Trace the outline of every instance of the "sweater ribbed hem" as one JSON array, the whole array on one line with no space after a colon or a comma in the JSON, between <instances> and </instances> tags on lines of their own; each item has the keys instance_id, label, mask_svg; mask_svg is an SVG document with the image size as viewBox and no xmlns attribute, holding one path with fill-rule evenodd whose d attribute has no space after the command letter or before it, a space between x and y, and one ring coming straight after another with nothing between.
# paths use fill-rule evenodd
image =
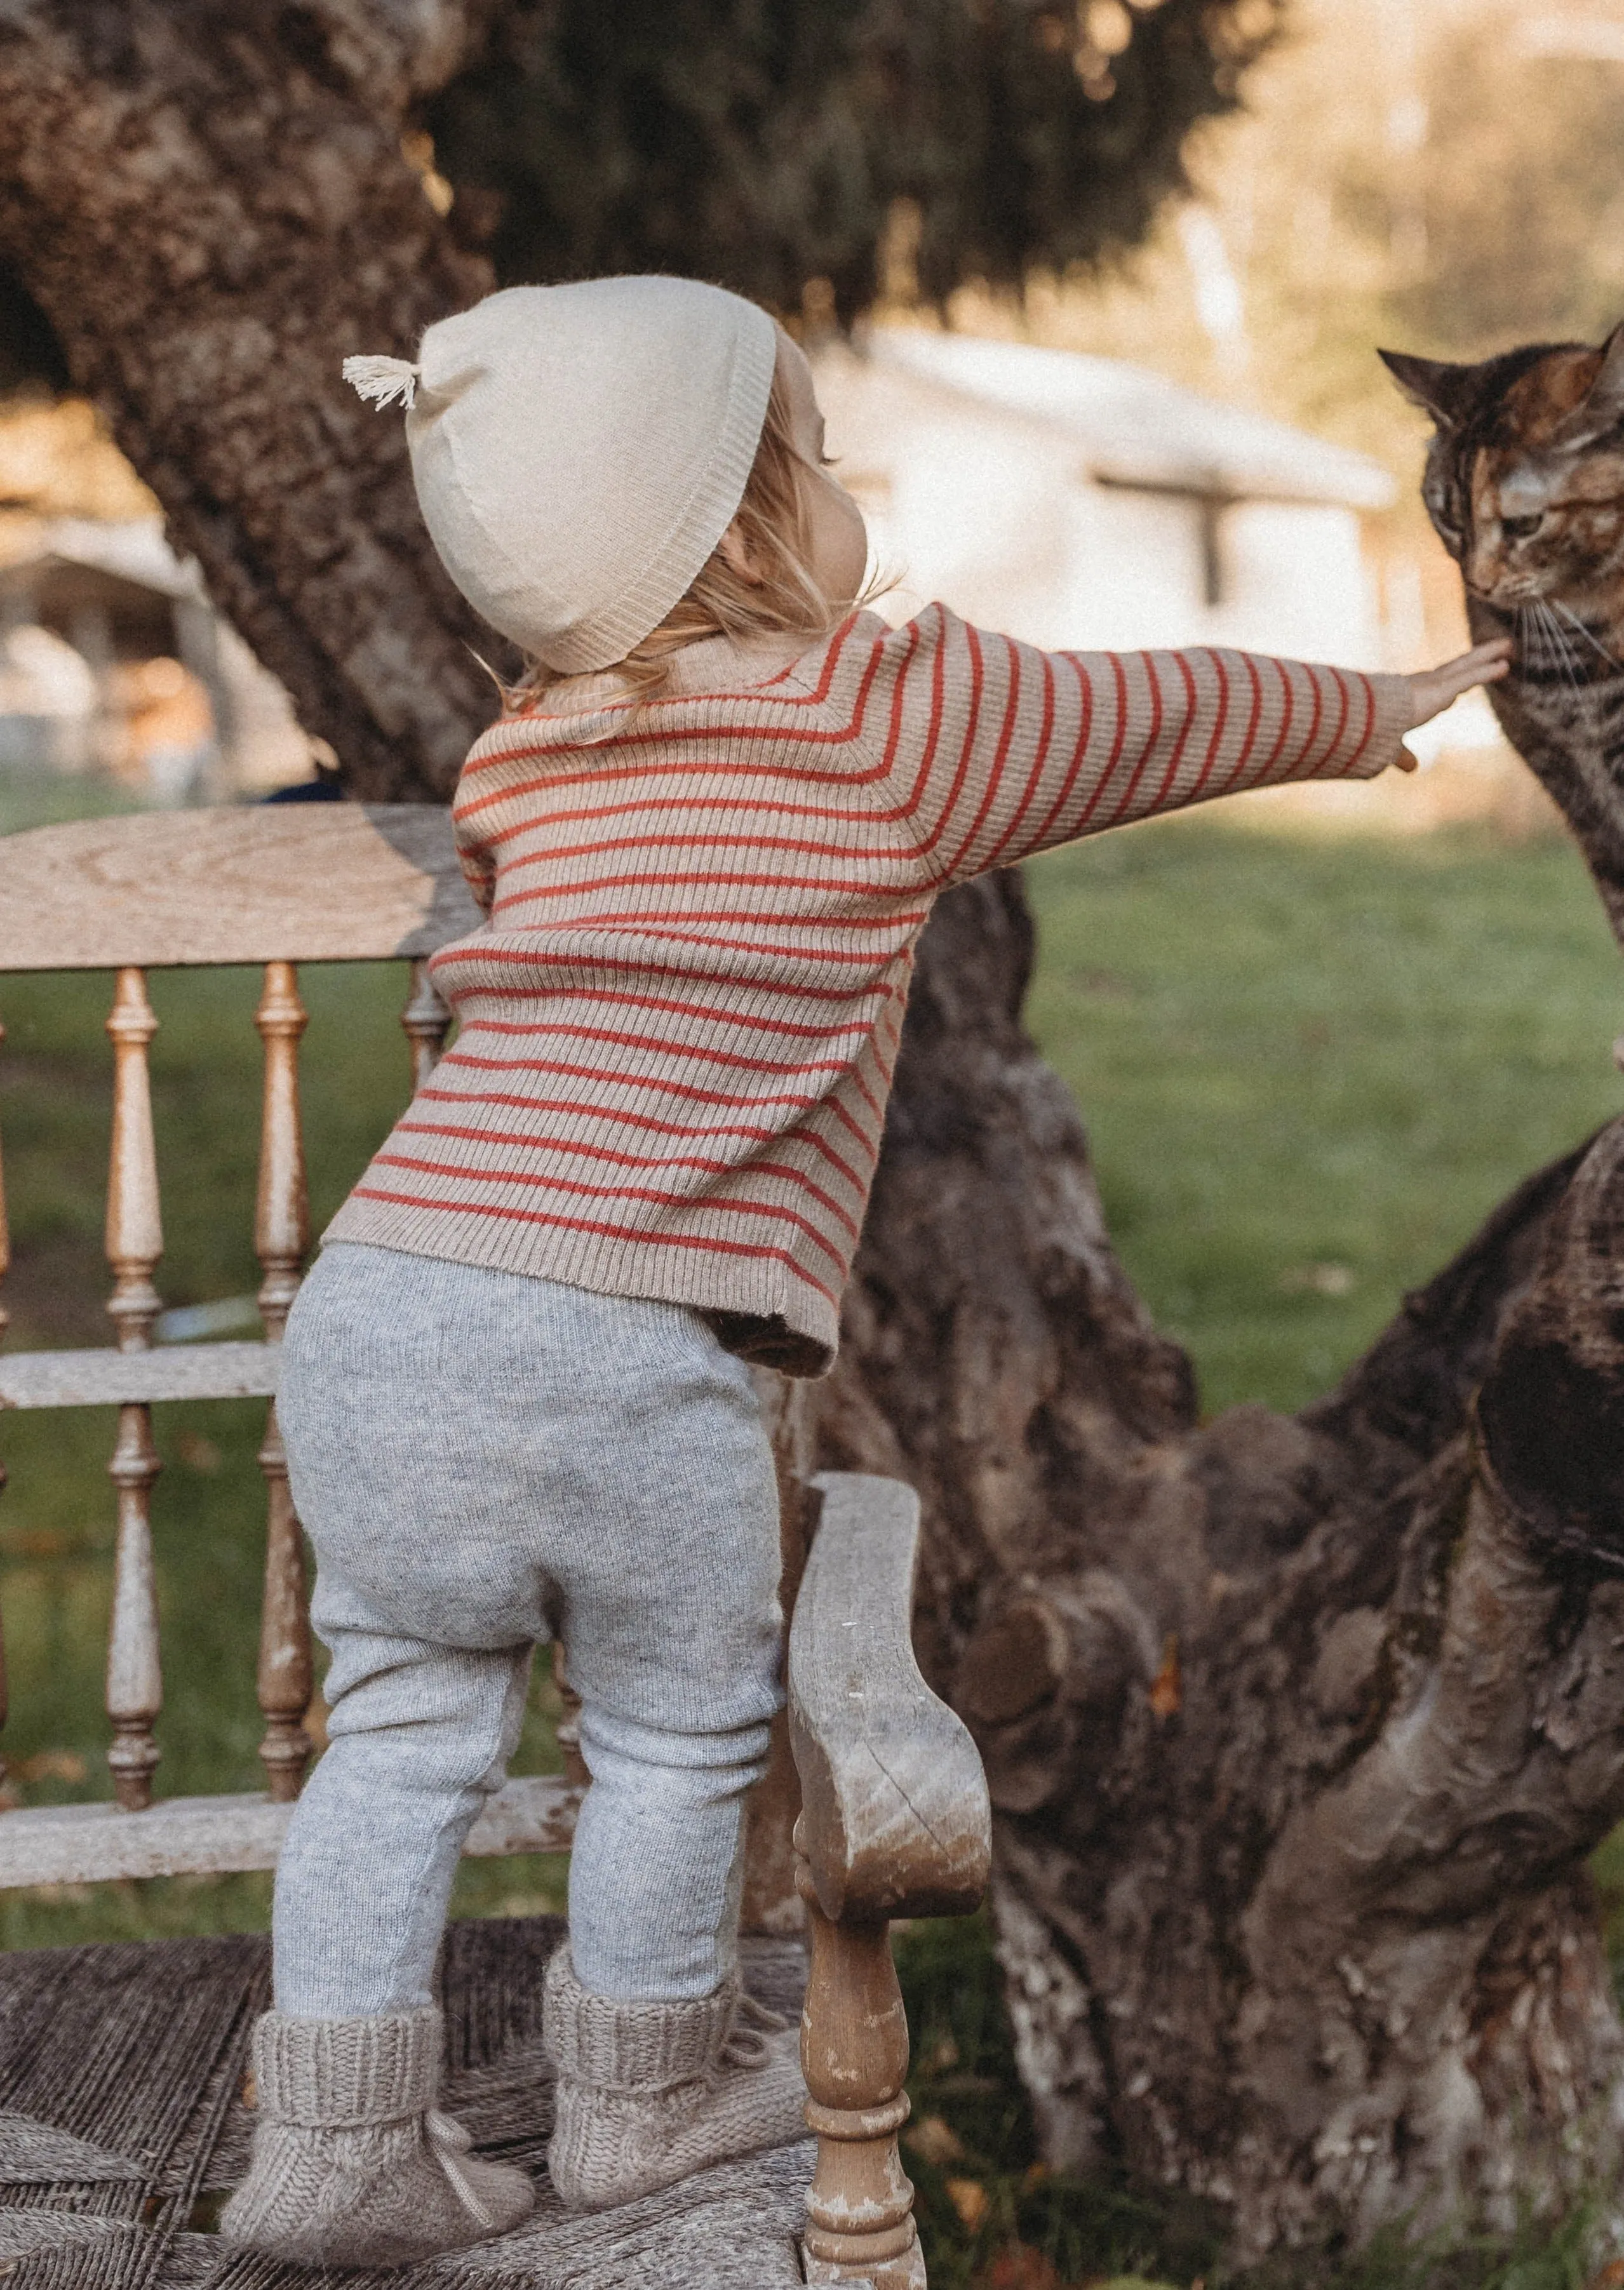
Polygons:
<instances>
[{"instance_id":1,"label":"sweater ribbed hem","mask_svg":"<svg viewBox=\"0 0 1624 2290\"><path fill-rule=\"evenodd\" d=\"M804 1349L775 1362L787 1373L802 1377L823 1375L832 1367L839 1346L839 1319L832 1303L779 1264L727 1259L721 1270L700 1250L681 1253L667 1245L572 1234L533 1226L500 1224L435 1209L350 1196L324 1232L321 1242L360 1244L555 1281L600 1294L638 1298L785 1324Z\"/></svg>"}]
</instances>

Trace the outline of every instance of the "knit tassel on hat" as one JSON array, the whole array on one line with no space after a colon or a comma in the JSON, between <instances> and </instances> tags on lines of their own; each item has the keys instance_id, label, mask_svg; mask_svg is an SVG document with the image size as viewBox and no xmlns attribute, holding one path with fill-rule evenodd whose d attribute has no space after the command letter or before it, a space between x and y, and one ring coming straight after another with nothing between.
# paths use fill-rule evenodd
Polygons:
<instances>
[{"instance_id":1,"label":"knit tassel on hat","mask_svg":"<svg viewBox=\"0 0 1624 2290\"><path fill-rule=\"evenodd\" d=\"M548 2152L549 2174L559 2198L572 2210L595 2210L636 2198L725 2161L804 2139L806 2092L799 2064L796 2033L730 1981L711 1997L694 2001L616 2000L584 1990L575 1975L567 1944L548 1963L544 1992L544 2040L557 2070L555 2134Z\"/></svg>"},{"instance_id":2,"label":"knit tassel on hat","mask_svg":"<svg viewBox=\"0 0 1624 2290\"><path fill-rule=\"evenodd\" d=\"M397 401L409 412L413 408L421 369L409 362L386 356L350 356L342 362L342 377L363 399L374 403L380 410Z\"/></svg>"},{"instance_id":3,"label":"knit tassel on hat","mask_svg":"<svg viewBox=\"0 0 1624 2290\"><path fill-rule=\"evenodd\" d=\"M443 2038L442 2014L428 2008L358 2018L317 2019L268 2013L257 2022L252 2045L258 2111L249 2173L220 2217L220 2240L284 2259L383 2268L420 2261L503 2234L523 2222L533 2206L533 2189L522 2171L472 2158L469 2134L436 2109Z\"/></svg>"}]
</instances>

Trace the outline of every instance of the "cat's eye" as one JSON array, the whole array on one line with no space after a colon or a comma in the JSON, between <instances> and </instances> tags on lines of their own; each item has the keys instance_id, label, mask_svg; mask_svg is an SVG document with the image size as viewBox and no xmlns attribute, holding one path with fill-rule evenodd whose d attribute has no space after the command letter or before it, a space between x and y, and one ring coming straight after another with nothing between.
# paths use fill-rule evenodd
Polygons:
<instances>
[{"instance_id":1,"label":"cat's eye","mask_svg":"<svg viewBox=\"0 0 1624 2290\"><path fill-rule=\"evenodd\" d=\"M1543 521L1542 514L1535 514L1518 516L1502 516L1500 522L1502 532L1507 539L1515 540L1531 538L1537 532Z\"/></svg>"}]
</instances>

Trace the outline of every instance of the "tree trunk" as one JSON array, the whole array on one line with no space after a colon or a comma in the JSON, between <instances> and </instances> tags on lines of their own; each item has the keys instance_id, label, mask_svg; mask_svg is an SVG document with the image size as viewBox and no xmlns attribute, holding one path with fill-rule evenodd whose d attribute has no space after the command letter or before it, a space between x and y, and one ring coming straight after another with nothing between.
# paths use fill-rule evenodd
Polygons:
<instances>
[{"instance_id":1,"label":"tree trunk","mask_svg":"<svg viewBox=\"0 0 1624 2290\"><path fill-rule=\"evenodd\" d=\"M1076 2168L1109 2158L1227 2208L1239 2254L1412 2214L1511 2225L1519 2201L1554 2203L1614 2166L1624 2107L1624 2045L1582 1859L1624 1812L1624 1121L1524 1185L1330 1397L1293 1419L1250 1405L1199 1425L1188 1361L1156 1333L1110 1250L1076 1114L1018 1025L1033 939L1017 879L1004 875L944 900L924 941L884 1153L847 1315L847 1349L819 1407L825 1462L897 1471L921 1487L930 1528L916 1634L923 1661L978 1733L996 1806L995 1919L1021 2062L1050 2161Z\"/></svg>"},{"instance_id":2,"label":"tree trunk","mask_svg":"<svg viewBox=\"0 0 1624 2290\"><path fill-rule=\"evenodd\" d=\"M468 648L480 629L438 569L417 515L399 419L364 404L340 380L340 359L351 350L412 355L423 325L489 288L487 266L457 248L400 148L407 105L447 78L481 27L476 0L0 0L0 253L52 323L75 383L101 406L120 444L160 499L176 548L199 559L213 600L295 696L304 728L331 743L355 792L373 797L446 799L471 735L492 714L490 685Z\"/></svg>"}]
</instances>

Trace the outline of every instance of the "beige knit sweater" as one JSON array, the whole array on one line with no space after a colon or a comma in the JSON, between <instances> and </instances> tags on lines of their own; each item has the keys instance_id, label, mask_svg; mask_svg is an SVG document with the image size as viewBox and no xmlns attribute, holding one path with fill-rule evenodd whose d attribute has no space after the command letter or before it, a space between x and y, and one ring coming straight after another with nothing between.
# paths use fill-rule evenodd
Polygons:
<instances>
[{"instance_id":1,"label":"beige knit sweater","mask_svg":"<svg viewBox=\"0 0 1624 2290\"><path fill-rule=\"evenodd\" d=\"M800 657L742 656L719 639L679 653L672 685L640 711L602 678L566 713L502 720L471 749L454 805L458 846L491 925L436 955L432 975L460 1021L454 1043L325 1235L704 1309L733 1348L802 1374L827 1367L874 1171L918 935L942 888L1055 845L1235 789L1294 779L1371 776L1391 760L1408 715L1401 681L1227 652L1051 655L972 629L938 606L896 631L864 613Z\"/></svg>"}]
</instances>

